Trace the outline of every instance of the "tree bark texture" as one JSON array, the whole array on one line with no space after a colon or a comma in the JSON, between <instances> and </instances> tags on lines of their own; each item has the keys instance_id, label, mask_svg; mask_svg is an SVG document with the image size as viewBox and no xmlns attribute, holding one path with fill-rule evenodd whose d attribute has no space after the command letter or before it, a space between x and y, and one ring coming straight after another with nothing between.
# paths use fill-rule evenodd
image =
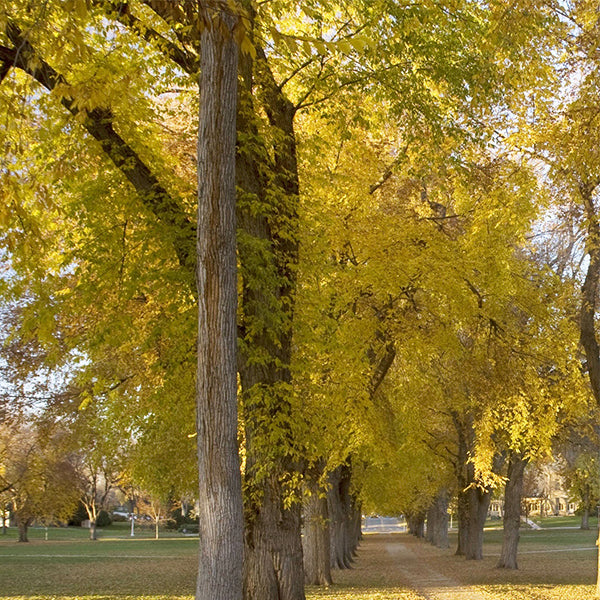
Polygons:
<instances>
[{"instance_id":1,"label":"tree bark texture","mask_svg":"<svg viewBox=\"0 0 600 600\"><path fill-rule=\"evenodd\" d=\"M465 491L468 485L467 479L466 466L468 461L469 443L469 439L468 434L471 428L464 424L457 414L453 414L453 420L457 434L457 456L455 464L455 473L457 481L458 492L457 497L457 515L458 525L457 546L456 555L465 556L468 543L468 538L470 515L468 497Z\"/></svg>"},{"instance_id":2,"label":"tree bark texture","mask_svg":"<svg viewBox=\"0 0 600 600\"><path fill-rule=\"evenodd\" d=\"M453 418L457 433L458 445L458 453L455 469L459 491L457 500L458 518L458 540L457 555L464 555L467 560L481 560L483 556L483 529L491 497L490 491L479 486L475 478L475 471L474 466L469 460L469 452L472 447L474 435L472 419L468 417L462 418L455 414Z\"/></svg>"},{"instance_id":3,"label":"tree bark texture","mask_svg":"<svg viewBox=\"0 0 600 600\"><path fill-rule=\"evenodd\" d=\"M357 516L360 512L351 493L351 468L348 464L339 467L330 474L330 487L328 495L328 504L330 519L330 556L332 568L343 569L351 568L354 555L360 539L360 524L357 532Z\"/></svg>"},{"instance_id":4,"label":"tree bark texture","mask_svg":"<svg viewBox=\"0 0 600 600\"><path fill-rule=\"evenodd\" d=\"M97 521L94 520L90 521L90 534L89 538L92 542L93 541L97 540L97 529L96 522Z\"/></svg>"},{"instance_id":5,"label":"tree bark texture","mask_svg":"<svg viewBox=\"0 0 600 600\"><path fill-rule=\"evenodd\" d=\"M261 482L262 501L246 507L246 549L244 579L244 595L247 600L273 599L280 600L291 600L304 597L304 583L303 560L300 530L301 519L300 502L294 502L289 508L283 505L281 483L277 477L271 477L268 482ZM250 507L256 511L249 515Z\"/></svg>"},{"instance_id":6,"label":"tree bark texture","mask_svg":"<svg viewBox=\"0 0 600 600\"><path fill-rule=\"evenodd\" d=\"M28 528L31 523L32 519L17 519L18 535L18 542L23 543L28 543Z\"/></svg>"},{"instance_id":7,"label":"tree bark texture","mask_svg":"<svg viewBox=\"0 0 600 600\"><path fill-rule=\"evenodd\" d=\"M305 582L309 585L330 586L332 582L330 552L330 526L327 496L327 492L319 484L319 477L321 470L319 472L307 475L305 482L307 497L304 504L304 522L303 549L305 577Z\"/></svg>"},{"instance_id":8,"label":"tree bark texture","mask_svg":"<svg viewBox=\"0 0 600 600\"><path fill-rule=\"evenodd\" d=\"M302 470L294 432L295 414L290 372L294 297L296 282L299 185L294 124L295 109L276 82L262 48L258 43L256 60L243 57L240 71L241 81L237 119L238 135L237 171L239 235L238 247L242 281L239 336L241 340L239 373L241 382L246 461L244 476L246 525L245 540L246 559L244 572L246 600L304 600L304 572L301 535L301 490L292 485ZM260 126L270 128L276 142L270 145L259 132L258 115L264 115L266 119ZM243 3L252 21L253 11L250 2Z\"/></svg>"},{"instance_id":9,"label":"tree bark texture","mask_svg":"<svg viewBox=\"0 0 600 600\"><path fill-rule=\"evenodd\" d=\"M517 553L520 534L521 504L524 471L528 461L521 454L513 452L510 458L504 496L503 535L503 541L500 558L497 564L497 568L517 569Z\"/></svg>"},{"instance_id":10,"label":"tree bark texture","mask_svg":"<svg viewBox=\"0 0 600 600\"><path fill-rule=\"evenodd\" d=\"M407 524L408 532L412 535L420 539L425 539L425 513L415 513L406 515Z\"/></svg>"},{"instance_id":11,"label":"tree bark texture","mask_svg":"<svg viewBox=\"0 0 600 600\"><path fill-rule=\"evenodd\" d=\"M485 521L491 498L490 492L475 485L471 485L464 493L467 497L469 515L468 517L466 541L466 546L464 550L464 555L467 560L482 560L483 556L483 532Z\"/></svg>"},{"instance_id":12,"label":"tree bark texture","mask_svg":"<svg viewBox=\"0 0 600 600\"><path fill-rule=\"evenodd\" d=\"M200 537L199 568L196 593L197 600L233 600L242 598L243 550L243 515L240 466L237 443L237 302L235 161L238 46L232 33L239 17L232 14L224 1L207 4L201 43L200 107L198 139L198 208L196 277L198 294L198 343L197 410L199 488L199 531Z\"/></svg>"},{"instance_id":13,"label":"tree bark texture","mask_svg":"<svg viewBox=\"0 0 600 600\"><path fill-rule=\"evenodd\" d=\"M436 496L427 513L427 529L426 538L428 542L439 548L449 548L448 533L448 510L449 496L447 490L442 489Z\"/></svg>"},{"instance_id":14,"label":"tree bark texture","mask_svg":"<svg viewBox=\"0 0 600 600\"><path fill-rule=\"evenodd\" d=\"M589 508L586 506L583 510L581 518L580 529L584 530L588 530L590 529L589 522Z\"/></svg>"},{"instance_id":15,"label":"tree bark texture","mask_svg":"<svg viewBox=\"0 0 600 600\"><path fill-rule=\"evenodd\" d=\"M599 283L600 279L600 224L593 196L595 186L581 183L579 188L585 209L587 220L587 234L585 242L585 251L589 257L589 263L581 293L580 334L580 342L584 349L586 357L588 374L591 386L596 402L600 404L600 349L596 335L595 318Z\"/></svg>"}]
</instances>

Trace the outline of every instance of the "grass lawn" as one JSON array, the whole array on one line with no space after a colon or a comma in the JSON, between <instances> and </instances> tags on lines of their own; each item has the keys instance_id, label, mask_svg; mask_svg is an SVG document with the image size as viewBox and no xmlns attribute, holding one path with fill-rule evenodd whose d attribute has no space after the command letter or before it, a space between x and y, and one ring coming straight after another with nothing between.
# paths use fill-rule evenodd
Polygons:
<instances>
[{"instance_id":1,"label":"grass lawn","mask_svg":"<svg viewBox=\"0 0 600 600\"><path fill-rule=\"evenodd\" d=\"M502 532L498 530L485 531L484 561L473 562L454 556L455 534L451 538L451 549L440 551L405 534L368 535L361 546L356 564L352 570L334 573L335 585L327 590L308 588L308 600L418 600L423 597L411 589L411 580L423 567L448 578L466 590L477 589L489 600L587 600L593 598L597 558L595 530L562 529L554 527L538 531L523 529L521 536L519 571L507 571L494 568L501 546ZM17 544L14 529L6 536L0 535L0 598L40 600L122 600L127 597L160 600L179 598L190 600L194 594L198 541L196 537L166 537L156 540L143 537L136 528L136 538L129 537L128 523L102 530L99 541L92 542L87 539L87 531L78 529L49 529L49 541L44 541L44 529L33 529L30 544Z\"/></svg>"}]
</instances>

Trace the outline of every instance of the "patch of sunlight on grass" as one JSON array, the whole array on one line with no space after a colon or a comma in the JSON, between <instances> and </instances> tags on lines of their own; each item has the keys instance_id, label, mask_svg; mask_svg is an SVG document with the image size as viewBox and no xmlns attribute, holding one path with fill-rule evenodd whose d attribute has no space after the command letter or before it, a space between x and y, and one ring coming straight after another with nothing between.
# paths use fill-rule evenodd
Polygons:
<instances>
[{"instance_id":1,"label":"patch of sunlight on grass","mask_svg":"<svg viewBox=\"0 0 600 600\"><path fill-rule=\"evenodd\" d=\"M0 593L1 600L194 600L194 595L188 595L177 596L169 595L146 595L142 596L134 595L95 595L73 596L49 595L21 596L6 596Z\"/></svg>"},{"instance_id":2,"label":"patch of sunlight on grass","mask_svg":"<svg viewBox=\"0 0 600 600\"><path fill-rule=\"evenodd\" d=\"M505 600L592 600L596 599L595 591L596 585L561 585L541 584L511 585L501 584L499 585L487 585L480 588L489 594L491 598Z\"/></svg>"},{"instance_id":3,"label":"patch of sunlight on grass","mask_svg":"<svg viewBox=\"0 0 600 600\"><path fill-rule=\"evenodd\" d=\"M343 600L423 600L423 597L412 591L401 588L368 589L333 586L326 589L309 587L306 591L306 596L307 600L318 600L322 599Z\"/></svg>"}]
</instances>

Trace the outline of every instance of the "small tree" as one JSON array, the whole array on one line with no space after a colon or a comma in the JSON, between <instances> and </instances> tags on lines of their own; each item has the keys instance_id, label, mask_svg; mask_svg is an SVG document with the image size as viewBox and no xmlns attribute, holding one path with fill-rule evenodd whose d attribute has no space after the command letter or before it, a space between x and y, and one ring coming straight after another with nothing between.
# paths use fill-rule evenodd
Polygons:
<instances>
[{"instance_id":1,"label":"small tree","mask_svg":"<svg viewBox=\"0 0 600 600\"><path fill-rule=\"evenodd\" d=\"M116 433L113 425L97 404L90 402L80 414L74 430L77 440L78 449L75 461L79 482L80 500L85 508L90 524L90 540L97 540L97 521L100 511L106 510L112 493L118 486L122 476L123 464L126 442Z\"/></svg>"},{"instance_id":2,"label":"small tree","mask_svg":"<svg viewBox=\"0 0 600 600\"><path fill-rule=\"evenodd\" d=\"M35 519L48 523L58 520L66 520L75 508L78 498L77 475L70 460L68 439L64 432L56 428L19 426L3 427L0 432L1 444L5 446L10 445L11 451L4 463L0 477L0 486L9 496L12 509L19 531L19 542L28 542L28 528Z\"/></svg>"},{"instance_id":3,"label":"small tree","mask_svg":"<svg viewBox=\"0 0 600 600\"><path fill-rule=\"evenodd\" d=\"M154 524L155 532L155 539L159 539L159 525L167 519L169 514L173 507L173 502L166 498L151 494L145 493L141 493L138 502L138 507L141 514L148 516L151 518Z\"/></svg>"}]
</instances>

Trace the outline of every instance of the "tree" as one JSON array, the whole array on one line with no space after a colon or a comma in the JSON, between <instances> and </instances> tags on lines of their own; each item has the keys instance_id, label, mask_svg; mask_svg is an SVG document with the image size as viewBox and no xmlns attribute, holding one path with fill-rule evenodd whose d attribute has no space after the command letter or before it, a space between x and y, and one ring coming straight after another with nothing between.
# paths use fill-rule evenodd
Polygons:
<instances>
[{"instance_id":1,"label":"tree","mask_svg":"<svg viewBox=\"0 0 600 600\"><path fill-rule=\"evenodd\" d=\"M108 368L101 384L118 385L123 400L134 398L158 416L149 387L159 388L189 367L190 355L176 368L137 369L155 351L161 355L164 327L138 335L132 323L162 320L151 311L158 303L183 326L167 331L175 339L196 340L196 333L180 313L191 314L194 275L198 284L198 415L201 498L210 499L208 488L226 490L219 508L233 516L219 521L227 530L206 541L215 557L233 547L239 559L238 460L235 455L234 297L236 289L232 201L232 135L237 43L248 49L240 64L237 155L239 291L239 363L244 451L247 567L245 577L247 598L303 598L299 484L304 466L323 458L307 452L300 397L295 392L292 369L298 285L301 180L310 181L313 173L297 158L304 117L337 115L357 98L341 93L362 86L371 105L383 98L390 114L380 127L396 121L398 134L385 141L378 176L352 184L363 189L352 208L363 208L360 233L368 232L368 241L356 255L350 214L345 238L333 250L347 268L347 279L361 271L360 288L334 301L350 318L342 337L352 338L356 352L347 363L358 367L355 412L370 401L394 358L396 340L384 328L393 322L398 340L426 313L436 317L440 298L480 311L481 323L492 323L476 300L479 293L496 293L508 280L471 282L478 269L467 263L468 283L459 275L451 278L452 294L445 294L447 267L457 256L451 229L459 219L440 211L453 185L429 167L436 147L453 146L435 158L436 169L446 160L461 171L460 159L472 156L466 140L487 138L489 131L477 125L483 115L501 113L512 73L525 70L533 41L514 34L504 7L460 3L451 10L393 2L310 2L299 7L292 2L243 3L247 13L239 13L237 3L202 2L200 16L194 3L141 1L97 2L89 12L82 2L72 14L58 2L45 3L43 18L32 14L26 1L6 8L8 26L0 48L1 78L14 82L13 102L35 81L52 94L35 89L36 111L25 111L32 122L49 124L64 137L77 137L90 156L104 155L102 182L117 200L100 213L102 222L80 236L73 261L56 260L74 236L50 231L40 213L51 223L88 224L89 209L70 197L66 213L43 205L49 194L34 178L53 144L41 144L35 156L9 145L19 167L6 170L16 210L6 210L16 271L35 271L34 285L20 283L46 315L36 333L56 349L74 338L58 336L61 309L85 290L90 295L71 309L81 314L76 324L86 332L70 348ZM197 224L190 209L190 189L163 167L171 165L155 123L162 116L152 99L172 81L189 87L202 60ZM198 596L206 594L205 586L224 584L222 576L210 581L227 564L237 585L240 564L222 560L200 569ZM110 287L98 258L84 248L102 249L119 275ZM378 246L368 216L384 222L389 244ZM43 255L25 232L44 233L54 251ZM112 326L94 308L100 290L110 302ZM62 178L53 162L43 181L77 183L72 172ZM397 206L392 192L382 201L369 198L386 184L404 200ZM476 265L477 235L462 248ZM480 187L461 187L465 212L473 210L467 196ZM201 528L220 512L206 503ZM215 124L220 124L226 151L215 147ZM139 274L153 269L163 275L152 285ZM348 457L339 453L331 471L348 465ZM484 231L492 211L484 212L475 225ZM205 474L223 474L222 486L212 484ZM529 32L544 24L545 13L534 18ZM394 236L394 228L410 223L405 236ZM221 431L226 431L225 452L218 451ZM351 118L360 123L366 110L357 110ZM188 375L182 395L186 400L190 392ZM34 210L22 210L23 195ZM163 287L174 294L165 304ZM391 249L394 262L384 260ZM223 468L207 469L215 461Z\"/></svg>"},{"instance_id":2,"label":"tree","mask_svg":"<svg viewBox=\"0 0 600 600\"><path fill-rule=\"evenodd\" d=\"M111 495L118 486L122 477L127 453L128 440L109 418L107 414L102 414L102 407L89 398L86 407L82 408L73 432L77 447L73 461L77 474L81 501L84 506L90 522L90 540L97 540L96 529L98 514L103 510L107 510Z\"/></svg>"},{"instance_id":3,"label":"tree","mask_svg":"<svg viewBox=\"0 0 600 600\"><path fill-rule=\"evenodd\" d=\"M199 598L231 597L241 594L241 514L241 492L237 453L235 342L235 305L237 294L235 271L234 170L236 65L241 15L232 13L224 2L202 4L198 22L202 24L202 79L203 87L199 143L198 262L194 248L194 226L137 153L114 129L114 114L110 109L93 106L98 99L83 107L66 93L60 101L75 116L81 116L85 130L102 145L103 150L139 193L149 210L159 216L174 233L174 249L181 266L192 272L196 263L199 300L201 308L199 319L198 390L199 466L202 504L215 501L219 504L205 507L201 524L205 545L201 554L197 594ZM11 67L21 68L51 91L70 87L68 82L38 54L32 42L40 41L28 22L24 33L16 19L23 15L16 6L7 29L8 46L2 46L2 80ZM177 18L192 19L195 13L175 5L166 8L165 19ZM64 23L65 16L58 7L49 6L53 16ZM223 460L226 467L214 470L210 464ZM214 225L219 222L225 227L214 234ZM76 26L87 20L89 14L85 11ZM79 34L77 47L82 48L86 45ZM227 390L224 403L220 395L222 389ZM67 26L74 25L67 14ZM211 98L216 99L216 104L208 105ZM224 511L229 518L219 518ZM212 475L222 479L213 482ZM122 14L131 16L126 9Z\"/></svg>"},{"instance_id":4,"label":"tree","mask_svg":"<svg viewBox=\"0 0 600 600\"><path fill-rule=\"evenodd\" d=\"M51 522L57 520L68 520L78 502L77 480L76 474L69 460L69 450L66 433L58 428L48 430L39 426L16 426L4 425L0 432L0 447L10 447L10 453L3 463L0 475L0 487L6 491L10 500L19 531L19 542L28 542L27 529L35 519Z\"/></svg>"},{"instance_id":5,"label":"tree","mask_svg":"<svg viewBox=\"0 0 600 600\"><path fill-rule=\"evenodd\" d=\"M243 521L241 479L237 440L237 303L235 162L238 41L245 35L239 6L222 1L202 8L200 15L204 26L200 40L201 53L200 82L200 112L198 134L198 201L196 278L198 293L198 354L197 387L198 474L200 499L200 546L199 573L196 594L197 600L242 598Z\"/></svg>"},{"instance_id":6,"label":"tree","mask_svg":"<svg viewBox=\"0 0 600 600\"><path fill-rule=\"evenodd\" d=\"M154 524L155 532L155 539L159 539L159 525L167 519L170 511L171 511L174 504L167 499L146 493L142 493L140 501L138 504L141 514L146 515L151 518Z\"/></svg>"}]
</instances>

